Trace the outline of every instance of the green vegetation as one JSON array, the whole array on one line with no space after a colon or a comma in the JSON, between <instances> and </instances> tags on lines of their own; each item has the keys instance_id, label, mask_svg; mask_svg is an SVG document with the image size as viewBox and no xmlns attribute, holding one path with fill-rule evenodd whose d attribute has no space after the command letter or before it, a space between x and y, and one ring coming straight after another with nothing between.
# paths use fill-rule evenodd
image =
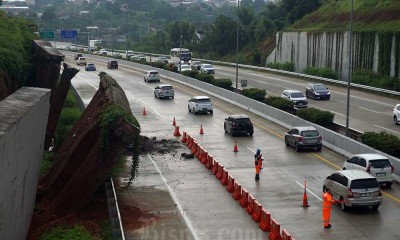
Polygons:
<instances>
[{"instance_id":1,"label":"green vegetation","mask_svg":"<svg viewBox=\"0 0 400 240\"><path fill-rule=\"evenodd\" d=\"M243 89L242 94L247 97L254 99L258 101L263 101L265 98L266 92L267 94L266 90L262 89L254 88L249 88L247 89Z\"/></svg>"},{"instance_id":2,"label":"green vegetation","mask_svg":"<svg viewBox=\"0 0 400 240\"><path fill-rule=\"evenodd\" d=\"M197 79L204 82L212 84L213 79L214 81L214 76L210 74L204 73L198 73L200 74L196 75L196 79Z\"/></svg>"},{"instance_id":3,"label":"green vegetation","mask_svg":"<svg viewBox=\"0 0 400 240\"><path fill-rule=\"evenodd\" d=\"M43 159L41 163L40 174L40 176L45 176L50 169L53 165L54 161L54 152L46 151L45 149Z\"/></svg>"},{"instance_id":4,"label":"green vegetation","mask_svg":"<svg viewBox=\"0 0 400 240\"><path fill-rule=\"evenodd\" d=\"M82 226L78 225L75 226L71 228L68 228L56 227L47 232L40 237L39 240L91 240L92 238L91 234Z\"/></svg>"},{"instance_id":5,"label":"green vegetation","mask_svg":"<svg viewBox=\"0 0 400 240\"><path fill-rule=\"evenodd\" d=\"M223 78L221 79L213 79L211 82L212 85L223 88L228 90L232 90L232 83L231 79Z\"/></svg>"},{"instance_id":6,"label":"green vegetation","mask_svg":"<svg viewBox=\"0 0 400 240\"><path fill-rule=\"evenodd\" d=\"M24 18L16 17L7 17L4 12L0 11L0 73L3 72L9 78L6 82L10 90L14 91L20 87L25 85L25 83L31 71L32 45L32 40L38 38L34 33L36 30L32 22Z\"/></svg>"},{"instance_id":7,"label":"green vegetation","mask_svg":"<svg viewBox=\"0 0 400 240\"><path fill-rule=\"evenodd\" d=\"M277 62L272 62L267 64L267 67L275 69L287 71L294 72L295 70L295 64L292 62L279 63Z\"/></svg>"},{"instance_id":8,"label":"green vegetation","mask_svg":"<svg viewBox=\"0 0 400 240\"><path fill-rule=\"evenodd\" d=\"M361 137L361 142L371 147L386 153L392 156L399 158L400 156L400 138L394 135L383 132L378 133L374 132L365 132Z\"/></svg>"},{"instance_id":9,"label":"green vegetation","mask_svg":"<svg viewBox=\"0 0 400 240\"><path fill-rule=\"evenodd\" d=\"M304 109L299 109L296 111L296 115L301 118L321 126L329 128L329 127L333 126L334 114L329 111L325 111L314 108L306 108Z\"/></svg>"},{"instance_id":10,"label":"green vegetation","mask_svg":"<svg viewBox=\"0 0 400 240\"><path fill-rule=\"evenodd\" d=\"M386 76L382 76L373 72L372 70L361 69L357 69L353 71L352 82L354 83L375 87L380 88L397 91L400 91L400 81L398 78L394 78Z\"/></svg>"},{"instance_id":11,"label":"green vegetation","mask_svg":"<svg viewBox=\"0 0 400 240\"><path fill-rule=\"evenodd\" d=\"M324 78L335 79L337 80L338 79L338 75L330 68L323 68L311 67L307 67L304 69L304 73L310 75L322 77Z\"/></svg>"},{"instance_id":12,"label":"green vegetation","mask_svg":"<svg viewBox=\"0 0 400 240\"><path fill-rule=\"evenodd\" d=\"M360 0L358 1L354 1L353 14L353 31L358 32L400 32L400 19L397 17L400 10L400 1L394 0ZM326 31L330 32L335 31L349 31L349 19L351 8L351 1L347 0L328 0L317 10L307 15L303 18L297 21L286 29L286 31L294 31L317 32Z\"/></svg>"},{"instance_id":13,"label":"green vegetation","mask_svg":"<svg viewBox=\"0 0 400 240\"><path fill-rule=\"evenodd\" d=\"M287 112L294 112L294 106L293 102L287 99L285 99L281 97L272 96L268 96L264 101L264 103L271 106Z\"/></svg>"}]
</instances>

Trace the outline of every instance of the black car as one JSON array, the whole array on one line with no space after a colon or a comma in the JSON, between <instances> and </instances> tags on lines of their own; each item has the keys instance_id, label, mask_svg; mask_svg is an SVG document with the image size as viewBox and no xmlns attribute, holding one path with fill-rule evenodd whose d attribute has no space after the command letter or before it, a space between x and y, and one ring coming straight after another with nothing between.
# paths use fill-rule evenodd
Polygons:
<instances>
[{"instance_id":1,"label":"black car","mask_svg":"<svg viewBox=\"0 0 400 240\"><path fill-rule=\"evenodd\" d=\"M224 128L225 132L230 133L232 136L241 134L253 136L254 131L252 122L251 122L250 118L246 115L229 115L225 120L224 124Z\"/></svg>"},{"instance_id":2,"label":"black car","mask_svg":"<svg viewBox=\"0 0 400 240\"><path fill-rule=\"evenodd\" d=\"M74 55L74 60L78 60L80 58L78 57L82 57L84 56L80 53L78 53Z\"/></svg>"},{"instance_id":3,"label":"black car","mask_svg":"<svg viewBox=\"0 0 400 240\"><path fill-rule=\"evenodd\" d=\"M110 60L109 62L108 60L107 67L109 69L118 69L118 62L115 60Z\"/></svg>"},{"instance_id":4,"label":"black car","mask_svg":"<svg viewBox=\"0 0 400 240\"><path fill-rule=\"evenodd\" d=\"M306 90L306 94L305 94L307 98L312 97L310 98L317 99L324 99L329 100L330 98L330 92L326 86L324 84L320 83L311 83L307 85Z\"/></svg>"}]
</instances>

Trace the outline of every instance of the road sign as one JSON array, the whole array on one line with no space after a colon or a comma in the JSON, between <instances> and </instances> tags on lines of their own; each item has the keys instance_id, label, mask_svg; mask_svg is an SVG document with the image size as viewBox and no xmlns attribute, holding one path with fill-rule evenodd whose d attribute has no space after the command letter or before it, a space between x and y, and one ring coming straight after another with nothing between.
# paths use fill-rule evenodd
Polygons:
<instances>
[{"instance_id":1,"label":"road sign","mask_svg":"<svg viewBox=\"0 0 400 240\"><path fill-rule=\"evenodd\" d=\"M48 39L54 39L54 31L40 31L39 35L40 35L41 38Z\"/></svg>"},{"instance_id":2,"label":"road sign","mask_svg":"<svg viewBox=\"0 0 400 240\"><path fill-rule=\"evenodd\" d=\"M77 31L75 30L61 30L61 38L77 38Z\"/></svg>"},{"instance_id":3,"label":"road sign","mask_svg":"<svg viewBox=\"0 0 400 240\"><path fill-rule=\"evenodd\" d=\"M241 87L247 87L247 80L241 80Z\"/></svg>"}]
</instances>

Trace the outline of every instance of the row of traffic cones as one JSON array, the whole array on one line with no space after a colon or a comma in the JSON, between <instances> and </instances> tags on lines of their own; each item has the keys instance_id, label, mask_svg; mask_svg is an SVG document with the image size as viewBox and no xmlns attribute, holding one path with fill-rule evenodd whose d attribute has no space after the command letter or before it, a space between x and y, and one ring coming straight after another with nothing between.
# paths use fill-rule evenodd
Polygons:
<instances>
[{"instance_id":1,"label":"row of traffic cones","mask_svg":"<svg viewBox=\"0 0 400 240\"><path fill-rule=\"evenodd\" d=\"M303 200L302 207L310 207L309 203L308 202L307 194L306 183L306 179L304 182L304 189ZM176 122L175 117L174 117L172 125L175 126L175 131L173 135L176 136L181 136L181 134L179 132L179 126L176 125ZM235 152L239 152L236 140L235 142L234 148L233 151ZM183 137L181 141L184 142L186 141L186 132L183 132ZM201 124L200 130L200 134L204 134L204 131L202 126Z\"/></svg>"}]
</instances>

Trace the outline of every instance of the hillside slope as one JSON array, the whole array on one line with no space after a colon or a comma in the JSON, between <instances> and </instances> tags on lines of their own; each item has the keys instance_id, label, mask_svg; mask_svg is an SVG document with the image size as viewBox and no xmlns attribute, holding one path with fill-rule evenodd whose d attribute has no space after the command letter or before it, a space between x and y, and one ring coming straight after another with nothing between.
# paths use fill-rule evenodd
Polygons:
<instances>
[{"instance_id":1,"label":"hillside slope","mask_svg":"<svg viewBox=\"0 0 400 240\"><path fill-rule=\"evenodd\" d=\"M400 1L396 0L354 0L353 13L353 31L382 32L400 32ZM351 0L329 0L324 4L318 10L306 16L292 25L285 29L285 31L308 32L335 31L348 31L349 27L351 6Z\"/></svg>"}]
</instances>

